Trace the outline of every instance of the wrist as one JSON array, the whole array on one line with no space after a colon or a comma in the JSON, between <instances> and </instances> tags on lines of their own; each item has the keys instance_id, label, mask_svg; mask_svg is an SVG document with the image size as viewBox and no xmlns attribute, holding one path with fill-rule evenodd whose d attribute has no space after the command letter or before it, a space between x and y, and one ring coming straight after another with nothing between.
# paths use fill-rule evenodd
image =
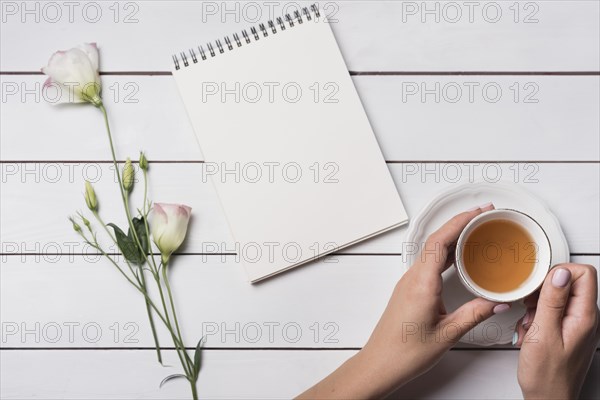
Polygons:
<instances>
[{"instance_id":1,"label":"wrist","mask_svg":"<svg viewBox=\"0 0 600 400\"><path fill-rule=\"evenodd\" d=\"M566 387L546 387L543 391L531 390L522 390L524 400L550 400L554 399L559 400L574 399L578 398L578 391L573 391Z\"/></svg>"},{"instance_id":2,"label":"wrist","mask_svg":"<svg viewBox=\"0 0 600 400\"><path fill-rule=\"evenodd\" d=\"M407 357L400 357L389 349L381 348L374 346L367 345L353 357L356 368L361 369L364 373L365 379L369 388L370 397L380 398L387 395L407 383L410 379L408 374L409 369L405 363Z\"/></svg>"},{"instance_id":3,"label":"wrist","mask_svg":"<svg viewBox=\"0 0 600 400\"><path fill-rule=\"evenodd\" d=\"M380 398L387 394L385 381L379 369L374 362L375 359L371 356L371 353L361 350L345 362L336 370L320 382L298 397L298 399L312 399L317 398L322 399L345 398Z\"/></svg>"}]
</instances>

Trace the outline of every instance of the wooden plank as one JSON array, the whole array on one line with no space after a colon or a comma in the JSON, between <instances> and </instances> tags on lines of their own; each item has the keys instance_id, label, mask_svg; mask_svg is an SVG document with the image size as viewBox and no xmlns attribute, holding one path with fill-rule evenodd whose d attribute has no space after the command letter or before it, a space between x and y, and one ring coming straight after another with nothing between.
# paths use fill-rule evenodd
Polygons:
<instances>
[{"instance_id":1,"label":"wooden plank","mask_svg":"<svg viewBox=\"0 0 600 400\"><path fill-rule=\"evenodd\" d=\"M148 399L190 399L189 388L185 381L174 381L159 389L158 384L167 375L177 372L178 368L165 368L159 366L152 351L0 351L2 383L1 394L3 399L43 398L48 399L121 399L125 398ZM222 399L231 398L291 398L315 383L352 355L353 351L205 351L203 368L200 374L198 385L200 398ZM451 351L431 371L400 389L391 398L409 399L413 398L432 399L513 399L522 397L516 377L518 351ZM600 397L600 386L595 377L600 370L600 356L596 355L593 362L580 399L591 399ZM177 365L175 354L167 354L168 364Z\"/></svg>"},{"instance_id":2,"label":"wooden plank","mask_svg":"<svg viewBox=\"0 0 600 400\"><path fill-rule=\"evenodd\" d=\"M362 347L384 308L395 283L402 273L400 257L366 257L340 256L298 269L258 285L249 284L241 266L233 257L183 256L172 265L172 280L186 344L191 347L205 334L210 347ZM55 263L37 260L33 257L9 257L0 269L2 322L6 334L2 345L9 347L147 347L153 344L142 300L137 292L105 260L87 261L82 257L56 257ZM161 343L168 347L173 344L160 325ZM68 328L69 322L79 322L70 335Z\"/></svg>"},{"instance_id":3,"label":"wooden plank","mask_svg":"<svg viewBox=\"0 0 600 400\"><path fill-rule=\"evenodd\" d=\"M257 285L248 284L242 269L233 257L181 256L172 266L171 279L186 345L192 348L202 335L207 338L206 346L216 348L361 348L366 342L386 305L395 284L403 273L401 256L346 256L331 257L299 268ZM54 257L53 262L33 256L21 257L4 257L0 273L0 313L2 321L2 346L14 348L126 348L153 347L153 341L141 297L107 261L79 256ZM575 256L572 261L600 266L600 256ZM172 347L172 342L158 321L161 346Z\"/></svg>"},{"instance_id":4,"label":"wooden plank","mask_svg":"<svg viewBox=\"0 0 600 400\"><path fill-rule=\"evenodd\" d=\"M2 243L1 253L9 254L32 253L52 254L57 253L66 254L88 252L90 247L83 246L67 220L68 216L86 207L82 196L84 178L94 182L105 222L115 222L122 227L126 222L119 199L112 165L93 163L6 163L0 164L2 175L2 185L0 210ZM494 182L498 179L518 184L544 200L560 221L573 253L600 253L600 217L598 207L600 195L600 164L511 164L481 163L471 164L455 163L445 164L400 163L388 165L410 217L415 215L437 194L463 183L478 181ZM242 251L232 240L225 219L204 164L177 163L173 164L152 164L150 172L151 179L149 199L161 202L176 202L191 205L194 215L186 244L180 251L188 253L217 253ZM400 253L406 227L402 227L343 251L358 253ZM132 198L132 204L142 204L142 190L139 182ZM483 192L480 196L481 205L488 201ZM281 169L276 176L282 181Z\"/></svg>"},{"instance_id":5,"label":"wooden plank","mask_svg":"<svg viewBox=\"0 0 600 400\"><path fill-rule=\"evenodd\" d=\"M599 67L599 3L595 1L511 1L470 3L441 1L432 2L348 1L324 1L320 3L322 11L334 21L333 28L350 70L359 71L597 71ZM106 71L164 71L170 68L171 54L238 31L312 2L235 2L143 1L114 3L86 2L69 5L61 3L18 2L4 1L3 8L1 59L0 71L37 71L54 51L75 45L72 32L78 32L78 40L97 41L102 49L102 69Z\"/></svg>"},{"instance_id":6,"label":"wooden plank","mask_svg":"<svg viewBox=\"0 0 600 400\"><path fill-rule=\"evenodd\" d=\"M600 160L600 78L596 76L471 76L467 77L449 76L422 77L418 76L356 76L354 81L376 134L385 158L398 161L421 160L468 160L513 161ZM3 117L1 121L0 158L4 160L106 160L109 155L102 117L93 107L50 107L56 93L42 89L44 76L1 76ZM118 152L121 156L137 154L140 149L144 149L152 160L203 160L202 155L171 76L103 76L104 97L108 107ZM313 93L306 87L306 96Z\"/></svg>"}]
</instances>

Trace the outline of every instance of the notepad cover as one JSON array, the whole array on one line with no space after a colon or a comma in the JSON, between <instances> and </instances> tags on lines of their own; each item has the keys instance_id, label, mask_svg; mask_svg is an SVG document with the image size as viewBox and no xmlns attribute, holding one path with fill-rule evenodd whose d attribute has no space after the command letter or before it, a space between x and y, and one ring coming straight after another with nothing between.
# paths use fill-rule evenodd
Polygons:
<instances>
[{"instance_id":1,"label":"notepad cover","mask_svg":"<svg viewBox=\"0 0 600 400\"><path fill-rule=\"evenodd\" d=\"M209 176L217 191L243 265L251 282L255 282L407 223L408 218L328 22L317 18L267 36L238 46L234 43L231 51L226 46L222 54L215 48L215 57L208 55L206 60L189 61L189 66L172 71L205 160L203 176Z\"/></svg>"}]
</instances>

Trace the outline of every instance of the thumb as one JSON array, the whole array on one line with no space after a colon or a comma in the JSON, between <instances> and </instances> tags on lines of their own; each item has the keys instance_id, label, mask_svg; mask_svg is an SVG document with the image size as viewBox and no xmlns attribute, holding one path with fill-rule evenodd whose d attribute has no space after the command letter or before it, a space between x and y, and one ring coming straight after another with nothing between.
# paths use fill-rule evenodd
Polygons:
<instances>
[{"instance_id":1,"label":"thumb","mask_svg":"<svg viewBox=\"0 0 600 400\"><path fill-rule=\"evenodd\" d=\"M571 284L571 273L569 269L563 268L556 268L548 274L543 284L539 297L537 305L537 309L534 321L541 329L546 328L547 332L562 332L562 319L569 296Z\"/></svg>"},{"instance_id":2,"label":"thumb","mask_svg":"<svg viewBox=\"0 0 600 400\"><path fill-rule=\"evenodd\" d=\"M464 335L475 326L489 318L495 314L501 313L510 310L510 305L509 304L493 302L482 298L476 298L464 304L459 308L447 316L447 320L458 330L459 336L457 340Z\"/></svg>"}]
</instances>

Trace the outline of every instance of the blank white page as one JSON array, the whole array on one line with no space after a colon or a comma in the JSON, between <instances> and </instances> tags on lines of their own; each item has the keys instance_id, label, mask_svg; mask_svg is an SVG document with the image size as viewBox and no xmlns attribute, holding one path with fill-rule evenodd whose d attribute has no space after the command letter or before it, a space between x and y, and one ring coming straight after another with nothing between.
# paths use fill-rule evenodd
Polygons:
<instances>
[{"instance_id":1,"label":"blank white page","mask_svg":"<svg viewBox=\"0 0 600 400\"><path fill-rule=\"evenodd\" d=\"M329 25L323 18L309 21L303 16L304 23L282 29L276 24L277 34L268 29L268 38L258 29L259 40L249 33L252 42L247 44L240 33L241 47L232 39L233 49L229 50L223 41L224 53L220 54L214 42L215 56L211 57L204 46L208 58L194 63L188 53L188 65L172 71L205 159L203 178L210 177L216 189L249 280L254 282L406 223L407 216L386 164Z\"/></svg>"}]
</instances>

